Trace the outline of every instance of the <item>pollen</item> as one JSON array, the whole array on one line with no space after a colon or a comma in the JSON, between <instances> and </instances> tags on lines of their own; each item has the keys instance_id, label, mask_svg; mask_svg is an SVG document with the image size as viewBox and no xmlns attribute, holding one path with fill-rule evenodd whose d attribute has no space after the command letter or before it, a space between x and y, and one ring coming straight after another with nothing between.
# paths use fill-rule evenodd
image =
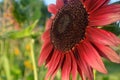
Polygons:
<instances>
[{"instance_id":1,"label":"pollen","mask_svg":"<svg viewBox=\"0 0 120 80\"><path fill-rule=\"evenodd\" d=\"M78 0L74 1L70 1L63 6L58 12L55 17L55 18L52 23L51 32L50 32L52 44L53 44L55 48L64 52L64 51L68 51L70 50L78 43L83 39L84 39L85 35L85 31L88 24L88 15L86 10L80 1L81 0Z\"/></svg>"}]
</instances>

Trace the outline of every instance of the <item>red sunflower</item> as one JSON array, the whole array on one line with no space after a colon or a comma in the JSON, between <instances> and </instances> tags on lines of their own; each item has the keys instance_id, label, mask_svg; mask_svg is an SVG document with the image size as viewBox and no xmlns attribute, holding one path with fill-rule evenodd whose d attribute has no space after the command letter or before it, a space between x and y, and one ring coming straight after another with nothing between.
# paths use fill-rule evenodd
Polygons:
<instances>
[{"instance_id":1,"label":"red sunflower","mask_svg":"<svg viewBox=\"0 0 120 80\"><path fill-rule=\"evenodd\" d=\"M98 26L102 26L110 24L119 20L120 20L120 4L108 4L110 0L56 0L56 5L54 4L49 5L48 10L50 12L53 14L51 18L48 21L46 26L46 30L42 37L44 44L43 44L38 64L41 65L45 62L46 66L48 69L45 80L46 79L51 78L49 79L53 80L55 76L58 69L61 69L61 76L62 80L69 80L70 75L72 75L72 80L76 80L77 73L79 73L82 79L83 80L93 80L93 69L95 69L103 73L107 73L107 71L102 61L101 57L103 57L111 61L116 63L120 63L120 58L116 53L111 47L114 46L118 46L120 43L120 39L116 37L113 33L103 30L100 28L98 28Z\"/></svg>"}]
</instances>

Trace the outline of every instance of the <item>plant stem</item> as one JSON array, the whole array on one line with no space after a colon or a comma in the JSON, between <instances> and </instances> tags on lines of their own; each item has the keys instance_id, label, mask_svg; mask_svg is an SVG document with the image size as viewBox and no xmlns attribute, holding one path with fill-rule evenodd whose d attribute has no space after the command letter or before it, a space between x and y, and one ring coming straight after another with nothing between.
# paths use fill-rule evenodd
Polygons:
<instances>
[{"instance_id":1,"label":"plant stem","mask_svg":"<svg viewBox=\"0 0 120 80\"><path fill-rule=\"evenodd\" d=\"M94 80L96 80L96 70L93 70L94 76Z\"/></svg>"},{"instance_id":2,"label":"plant stem","mask_svg":"<svg viewBox=\"0 0 120 80\"><path fill-rule=\"evenodd\" d=\"M31 52L30 50L31 54L31 57L33 66L34 76L34 80L38 80L37 68L36 65L34 52L34 39L31 39L30 43L31 43L30 47L31 45Z\"/></svg>"},{"instance_id":3,"label":"plant stem","mask_svg":"<svg viewBox=\"0 0 120 80\"><path fill-rule=\"evenodd\" d=\"M3 61L3 67L5 71L7 79L7 80L11 80L11 76L10 67L9 60L7 56L8 51L7 53L8 49L8 41L7 40L3 40L2 50L3 56L2 55Z\"/></svg>"}]
</instances>

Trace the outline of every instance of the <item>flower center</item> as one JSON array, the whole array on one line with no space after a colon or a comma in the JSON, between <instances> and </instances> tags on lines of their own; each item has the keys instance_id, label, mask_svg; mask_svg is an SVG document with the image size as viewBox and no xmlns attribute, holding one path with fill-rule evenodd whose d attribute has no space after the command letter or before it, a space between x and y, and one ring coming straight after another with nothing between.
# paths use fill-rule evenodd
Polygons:
<instances>
[{"instance_id":1,"label":"flower center","mask_svg":"<svg viewBox=\"0 0 120 80\"><path fill-rule=\"evenodd\" d=\"M51 40L56 49L63 51L67 51L72 49L75 45L76 44L80 42L85 36L85 30L88 24L88 15L84 7L80 1L81 0L72 0L74 1L70 1L61 8L56 15L54 20L53 21L51 29L51 34L50 32L51 38Z\"/></svg>"}]
</instances>

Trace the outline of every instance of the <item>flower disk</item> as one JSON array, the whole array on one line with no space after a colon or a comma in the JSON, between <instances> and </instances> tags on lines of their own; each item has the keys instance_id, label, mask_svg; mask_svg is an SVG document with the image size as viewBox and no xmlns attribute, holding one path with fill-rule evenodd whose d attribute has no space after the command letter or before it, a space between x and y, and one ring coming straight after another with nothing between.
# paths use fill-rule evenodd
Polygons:
<instances>
[{"instance_id":1,"label":"flower disk","mask_svg":"<svg viewBox=\"0 0 120 80\"><path fill-rule=\"evenodd\" d=\"M85 30L88 24L88 15L84 7L80 1L78 0L74 1L71 1L65 4L58 12L55 17L55 18L52 23L51 32L51 40L56 49L60 50L64 52L72 49L75 45L76 44L80 42L85 36Z\"/></svg>"}]
</instances>

